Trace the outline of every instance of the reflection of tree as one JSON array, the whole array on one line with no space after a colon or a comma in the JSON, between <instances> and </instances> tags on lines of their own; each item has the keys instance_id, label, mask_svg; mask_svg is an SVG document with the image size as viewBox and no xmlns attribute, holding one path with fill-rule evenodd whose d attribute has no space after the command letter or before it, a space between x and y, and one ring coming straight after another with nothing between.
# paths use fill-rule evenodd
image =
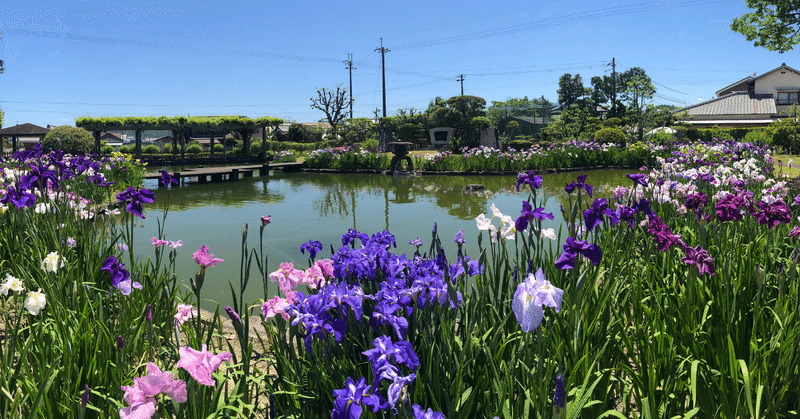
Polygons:
<instances>
[{"instance_id":1,"label":"reflection of tree","mask_svg":"<svg viewBox=\"0 0 800 419\"><path fill-rule=\"evenodd\" d=\"M245 178L235 182L215 182L202 184L196 183L181 187L174 187L169 190L169 197L170 211L183 211L188 209L209 206L241 206L249 202L273 203L284 201L285 197L281 194L269 190L269 181L265 178ZM153 208L163 208L164 196L167 192L163 189L155 190L156 198Z\"/></svg>"}]
</instances>

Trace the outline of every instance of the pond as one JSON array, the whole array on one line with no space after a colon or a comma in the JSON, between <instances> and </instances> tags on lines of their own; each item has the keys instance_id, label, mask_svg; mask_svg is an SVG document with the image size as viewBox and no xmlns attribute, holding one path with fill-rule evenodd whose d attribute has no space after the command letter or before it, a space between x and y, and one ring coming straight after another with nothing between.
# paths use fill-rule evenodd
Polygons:
<instances>
[{"instance_id":1,"label":"pond","mask_svg":"<svg viewBox=\"0 0 800 419\"><path fill-rule=\"evenodd\" d=\"M225 262L207 270L202 306L207 309L231 303L229 280L238 288L241 236L245 224L249 224L249 247L258 247L260 216L272 215L272 223L264 229L264 249L269 255L268 272L276 271L282 262L293 262L299 269L308 267L308 256L300 253L300 245L314 239L323 243L323 250L317 258L330 256L331 244L334 251L340 247L342 235L351 228L370 235L386 229L396 236L397 246L394 253L411 255L416 248L407 242L418 237L424 241L422 252L429 248L432 227L437 223L438 232L449 259L455 258L457 248L452 239L459 230L464 230L467 256L478 258L476 217L482 213L491 216L492 203L504 214L517 218L528 193L515 191L515 176L389 176L377 174L323 174L304 172L286 173L274 171L267 176L248 178L236 182L200 183L187 182L170 190L158 189L156 181L146 181L145 186L156 193L156 202L147 206L147 217L134 232L134 242L140 258L154 255L150 239L155 236L165 200L169 198L169 209L164 228L164 240L183 240L183 247L179 248L176 268L179 281L185 284L199 269L190 256L203 244ZM587 172L569 172L545 175L542 190L546 211L555 214L555 221L546 220L542 228L554 228L557 232L562 220L559 206L568 204L563 187L582 173L588 173L587 183L595 185L596 196L609 197L614 187L631 183L625 176L631 170L603 170ZM264 291L254 265L245 300L251 302L264 297ZM482 184L483 190L472 192L463 190L467 184ZM278 290L274 283L266 292L271 296Z\"/></svg>"}]
</instances>

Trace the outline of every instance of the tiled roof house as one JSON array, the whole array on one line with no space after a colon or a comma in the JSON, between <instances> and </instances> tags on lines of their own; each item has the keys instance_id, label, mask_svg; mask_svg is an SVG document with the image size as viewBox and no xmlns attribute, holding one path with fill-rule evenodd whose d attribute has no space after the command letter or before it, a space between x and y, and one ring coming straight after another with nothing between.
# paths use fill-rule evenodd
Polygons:
<instances>
[{"instance_id":1,"label":"tiled roof house","mask_svg":"<svg viewBox=\"0 0 800 419\"><path fill-rule=\"evenodd\" d=\"M678 114L687 113L682 121L698 127L718 126L722 128L764 126L784 116L783 113L793 105L800 103L798 99L800 92L800 71L793 69L784 63L779 67L758 76L749 76L723 88L716 92L717 97L700 103L679 109L674 113Z\"/></svg>"}]
</instances>

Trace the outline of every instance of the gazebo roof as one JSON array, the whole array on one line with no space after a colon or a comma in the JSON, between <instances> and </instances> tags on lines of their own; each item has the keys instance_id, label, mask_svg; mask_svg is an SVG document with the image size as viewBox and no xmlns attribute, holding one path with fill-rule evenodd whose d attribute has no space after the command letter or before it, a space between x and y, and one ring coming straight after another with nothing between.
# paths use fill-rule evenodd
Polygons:
<instances>
[{"instance_id":1,"label":"gazebo roof","mask_svg":"<svg viewBox=\"0 0 800 419\"><path fill-rule=\"evenodd\" d=\"M42 136L47 134L50 130L50 129L27 123L24 124L17 125L2 129L0 129L0 136Z\"/></svg>"}]
</instances>

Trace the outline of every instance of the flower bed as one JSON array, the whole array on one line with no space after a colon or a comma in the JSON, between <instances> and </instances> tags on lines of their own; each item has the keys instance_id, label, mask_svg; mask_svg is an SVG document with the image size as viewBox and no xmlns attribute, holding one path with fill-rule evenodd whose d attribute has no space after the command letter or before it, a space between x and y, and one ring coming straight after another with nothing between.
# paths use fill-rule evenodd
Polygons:
<instances>
[{"instance_id":1,"label":"flower bed","mask_svg":"<svg viewBox=\"0 0 800 419\"><path fill-rule=\"evenodd\" d=\"M28 195L46 196L32 188L34 172L42 188L58 195L61 184L43 170L45 155L28 162L24 173L6 169L3 196L10 204L2 215L0 274L8 275L0 287L6 337L1 352L7 372L1 381L0 412L4 417L38 416L125 417L242 417L504 417L722 417L795 417L800 405L800 364L798 356L800 293L797 276L800 197L790 184L772 177L770 150L749 144L720 142L647 149L654 168L649 174L630 174L630 184L616 187L612 199L594 199L591 176L581 175L565 186L564 224L557 230L542 229L542 220L554 218L542 206L540 176L528 171L519 174L515 187L530 192L515 218L492 205L492 213L478 216L474 229L456 233L457 255L445 255L435 223L430 239L398 237L384 230L370 235L350 229L339 243L299 242L309 261L306 269L284 262L271 272L262 245L272 219L261 217L258 247L249 248L247 225L242 233L240 281L230 283L235 302L224 310L235 331L239 354L219 337L220 309L209 322L201 322L196 307L206 278L221 261L205 245L192 255L199 268L188 289L177 289L173 262L180 256L180 242L153 237L154 255L143 260L141 250L129 248L136 218L145 216L146 204L163 196L130 187L118 195L128 208L121 221L98 217L82 220L67 202L51 199L52 211L36 212ZM256 302L244 301L243 294L252 276L277 283L281 293ZM608 149L586 150L581 165L604 160ZM397 240L407 240L418 249L413 255L392 253ZM461 245L477 239L481 252L468 256ZM260 313L264 334L253 335L252 315ZM263 371L252 364L255 354L267 357L270 367ZM467 158L498 159L493 151L481 150ZM316 157L334 159L331 151Z\"/></svg>"}]
</instances>

